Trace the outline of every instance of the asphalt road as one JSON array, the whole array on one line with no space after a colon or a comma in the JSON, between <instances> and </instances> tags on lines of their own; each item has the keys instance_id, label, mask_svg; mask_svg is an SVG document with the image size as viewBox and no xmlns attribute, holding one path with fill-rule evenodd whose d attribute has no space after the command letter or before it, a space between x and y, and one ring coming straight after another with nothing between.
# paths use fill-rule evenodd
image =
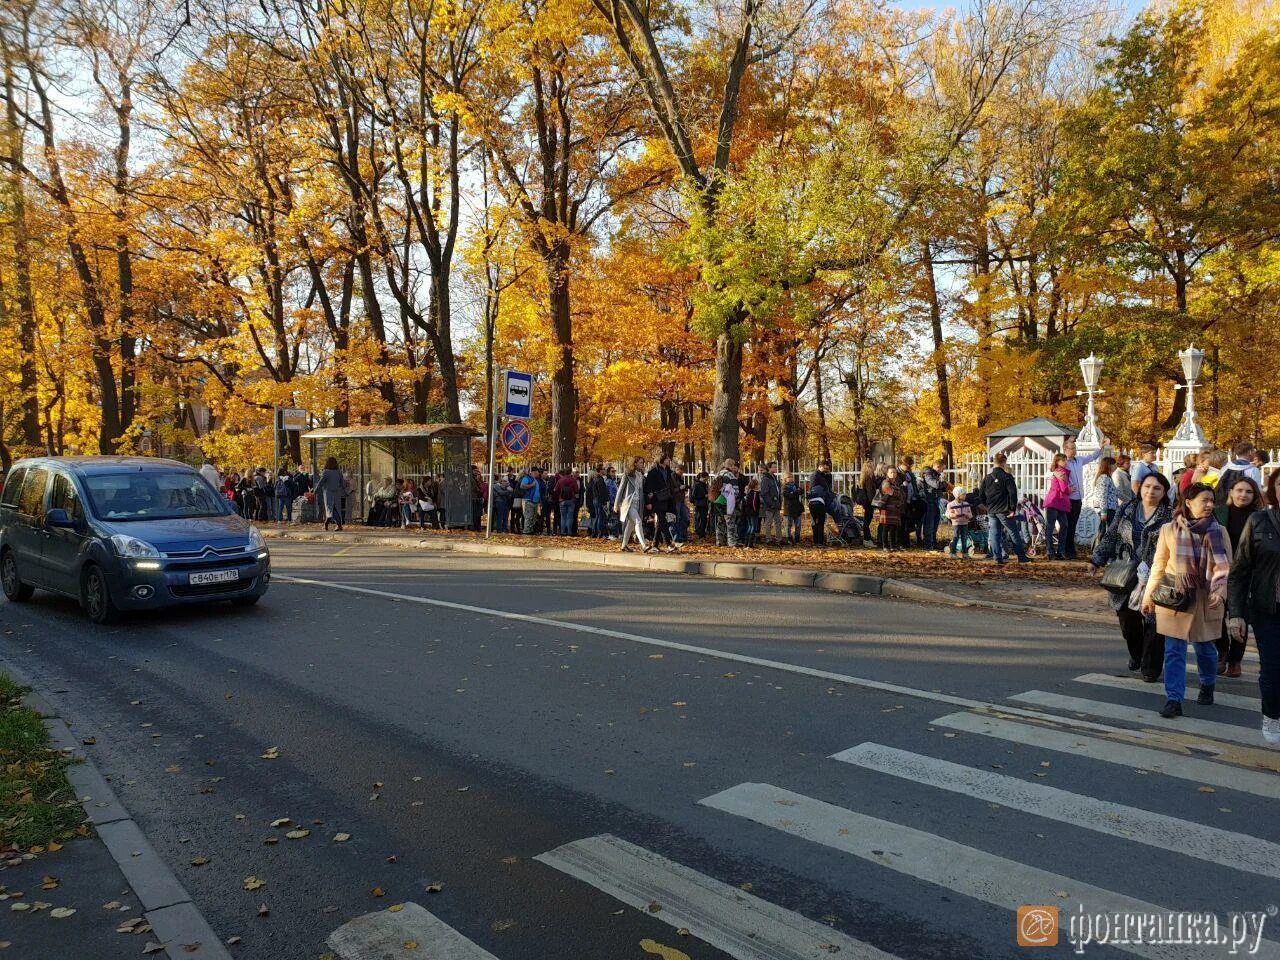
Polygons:
<instances>
[{"instance_id":1,"label":"asphalt road","mask_svg":"<svg viewBox=\"0 0 1280 960\"><path fill-rule=\"evenodd\" d=\"M180 611L97 630L68 602L39 594L29 605L0 604L0 651L54 695L127 806L221 937L241 936L234 956L266 960L320 957L330 932L355 916L412 900L501 960L643 960L665 945L698 960L735 956L876 956L849 938L905 959L1018 958L1013 907L1021 903L1105 909L1136 901L1187 911L1255 910L1280 902L1280 754L1265 752L1247 699L1206 709L1190 702L1172 740L1152 712L1162 701L1154 688L1077 681L1084 674L1123 676L1126 656L1116 631L1093 625L722 581L328 544L274 544L275 584L258 608ZM680 916L729 903L718 950ZM728 886L689 894L657 855ZM574 856L604 852L595 883L565 872ZM751 952L782 928L811 953ZM534 857L603 834L634 844L581 845L546 863ZM1147 956L1228 956L1227 949L1180 946ZM1256 699L1256 683L1224 680L1219 691ZM295 841L270 822L284 817L311 834ZM1134 955L1091 946L1089 956ZM993 721L1009 739L976 729ZM811 936L799 916L830 932ZM1072 955L1065 943L1037 955ZM619 881L630 863L644 876ZM87 943L75 959L99 957Z\"/></svg>"}]
</instances>

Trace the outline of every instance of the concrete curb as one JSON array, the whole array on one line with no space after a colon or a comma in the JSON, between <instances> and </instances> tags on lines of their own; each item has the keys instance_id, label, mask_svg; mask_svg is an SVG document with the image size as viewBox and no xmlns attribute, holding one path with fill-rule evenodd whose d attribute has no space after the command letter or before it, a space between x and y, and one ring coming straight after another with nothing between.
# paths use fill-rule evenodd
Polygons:
<instances>
[{"instance_id":1,"label":"concrete curb","mask_svg":"<svg viewBox=\"0 0 1280 960\"><path fill-rule=\"evenodd\" d=\"M231 955L199 911L181 883L147 839L81 745L50 699L27 674L10 661L0 658L0 669L21 685L32 689L23 703L43 716L52 746L79 761L67 768L66 775L91 823L137 897L158 941L166 945L165 954L172 960L187 960L194 957L210 960L231 960ZM183 945L199 943L199 949L188 952Z\"/></svg>"},{"instance_id":2,"label":"concrete curb","mask_svg":"<svg viewBox=\"0 0 1280 960\"><path fill-rule=\"evenodd\" d=\"M672 554L650 555L551 547L529 547L468 541L451 542L443 539L398 537L354 532L339 534L321 531L258 528L265 539L343 543L350 542L403 549L415 549L501 557L535 559L654 572L682 574L821 590L826 592L879 596L966 608L980 608L1099 624L1114 624L1114 617L1108 614L1068 610L955 596L932 588L893 579L861 574L826 572L808 568L695 559Z\"/></svg>"}]
</instances>

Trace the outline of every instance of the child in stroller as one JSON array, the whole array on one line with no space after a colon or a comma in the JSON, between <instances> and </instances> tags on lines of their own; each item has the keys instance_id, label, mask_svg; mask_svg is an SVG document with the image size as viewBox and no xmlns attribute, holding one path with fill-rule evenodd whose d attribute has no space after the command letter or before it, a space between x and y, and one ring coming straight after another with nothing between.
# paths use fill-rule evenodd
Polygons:
<instances>
[{"instance_id":1,"label":"child in stroller","mask_svg":"<svg viewBox=\"0 0 1280 960\"><path fill-rule=\"evenodd\" d=\"M836 536L828 539L828 544L833 546L854 547L861 547L863 543L863 532L861 524L855 517L853 500L847 495L843 495L832 500L828 515L837 530Z\"/></svg>"}]
</instances>

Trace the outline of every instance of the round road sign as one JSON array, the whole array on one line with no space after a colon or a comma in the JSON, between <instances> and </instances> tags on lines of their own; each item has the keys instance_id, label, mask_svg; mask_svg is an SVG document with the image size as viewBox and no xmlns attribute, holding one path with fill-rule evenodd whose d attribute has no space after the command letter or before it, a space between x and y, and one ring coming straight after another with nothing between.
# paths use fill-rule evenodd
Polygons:
<instances>
[{"instance_id":1,"label":"round road sign","mask_svg":"<svg viewBox=\"0 0 1280 960\"><path fill-rule=\"evenodd\" d=\"M501 433L501 439L504 447L509 454L517 455L527 450L531 443L532 438L530 428L525 420L514 419L507 422L504 426Z\"/></svg>"}]
</instances>

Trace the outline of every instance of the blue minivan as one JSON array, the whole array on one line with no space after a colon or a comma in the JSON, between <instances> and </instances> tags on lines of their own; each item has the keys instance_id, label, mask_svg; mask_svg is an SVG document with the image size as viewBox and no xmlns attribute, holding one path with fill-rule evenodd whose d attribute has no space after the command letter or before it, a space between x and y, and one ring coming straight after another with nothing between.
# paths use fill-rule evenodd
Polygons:
<instances>
[{"instance_id":1,"label":"blue minivan","mask_svg":"<svg viewBox=\"0 0 1280 960\"><path fill-rule=\"evenodd\" d=\"M269 588L271 559L263 539L195 469L175 461L142 457L90 456L27 458L12 466L0 497L0 584L9 601L25 602L36 587L78 599L89 618L100 625L115 621L122 612L222 600L245 606L255 604Z\"/></svg>"}]
</instances>

